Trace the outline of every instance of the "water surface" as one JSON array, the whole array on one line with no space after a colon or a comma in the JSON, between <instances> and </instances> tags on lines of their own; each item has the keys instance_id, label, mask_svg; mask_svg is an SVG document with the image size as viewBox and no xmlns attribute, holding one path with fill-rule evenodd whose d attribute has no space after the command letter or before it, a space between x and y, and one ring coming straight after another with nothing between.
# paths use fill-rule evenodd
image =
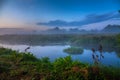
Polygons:
<instances>
[{"instance_id":1,"label":"water surface","mask_svg":"<svg viewBox=\"0 0 120 80\"><path fill-rule=\"evenodd\" d=\"M76 54L72 55L64 52L63 50L66 48L70 47L70 45L47 45L43 46L39 45L34 46L36 45L32 46L31 46L29 50L27 51L30 52L35 56L38 58L47 57L49 57L51 61L54 61L56 58L69 56L69 55L71 56L73 60L78 60L82 62L93 64L94 62L92 58L92 53L91 49L85 49L84 47L84 50L82 54ZM104 58L100 59L99 60L101 64L107 65L118 66L120 67L120 58L115 54L118 54L114 51L110 52L105 51L103 52ZM7 48L10 48L14 50L19 50L20 52L24 52L24 50L29 46L27 45L16 45L4 44L0 44L0 46ZM99 55L99 51L98 51L95 53Z\"/></svg>"}]
</instances>

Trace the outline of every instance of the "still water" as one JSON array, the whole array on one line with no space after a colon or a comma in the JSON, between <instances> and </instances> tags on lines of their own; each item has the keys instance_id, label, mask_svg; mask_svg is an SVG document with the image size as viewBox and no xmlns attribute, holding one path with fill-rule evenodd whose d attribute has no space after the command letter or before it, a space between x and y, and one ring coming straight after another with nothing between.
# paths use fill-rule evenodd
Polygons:
<instances>
[{"instance_id":1,"label":"still water","mask_svg":"<svg viewBox=\"0 0 120 80\"><path fill-rule=\"evenodd\" d=\"M93 64L94 62L92 57L92 53L91 49L85 49L84 47L84 50L82 54L73 54L75 55L71 54L73 55L64 52L63 50L66 48L70 47L70 45L47 45L43 46L35 45L37 46L33 45L35 46L31 46L29 50L27 51L30 52L35 56L38 58L47 57L49 57L51 61L54 61L56 58L69 56L69 55L71 56L73 60L78 60L82 62ZM115 54L118 54L114 51L110 52L105 51L103 52L104 58L100 59L99 60L100 63L105 65L112 66L116 66L120 67L120 57L119 57ZM17 50L21 52L25 52L23 51L29 46L27 45L16 45L4 44L0 44L0 46L7 48L14 49L12 50ZM97 54L99 55L99 53L97 50L96 53Z\"/></svg>"}]
</instances>

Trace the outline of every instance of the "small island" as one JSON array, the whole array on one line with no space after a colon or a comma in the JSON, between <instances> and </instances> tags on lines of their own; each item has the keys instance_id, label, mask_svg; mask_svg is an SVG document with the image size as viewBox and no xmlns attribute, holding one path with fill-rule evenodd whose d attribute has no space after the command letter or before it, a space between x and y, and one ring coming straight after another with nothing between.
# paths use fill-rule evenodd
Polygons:
<instances>
[{"instance_id":1,"label":"small island","mask_svg":"<svg viewBox=\"0 0 120 80\"><path fill-rule=\"evenodd\" d=\"M70 47L66 49L64 49L64 52L71 54L82 54L83 53L83 49L79 47Z\"/></svg>"}]
</instances>

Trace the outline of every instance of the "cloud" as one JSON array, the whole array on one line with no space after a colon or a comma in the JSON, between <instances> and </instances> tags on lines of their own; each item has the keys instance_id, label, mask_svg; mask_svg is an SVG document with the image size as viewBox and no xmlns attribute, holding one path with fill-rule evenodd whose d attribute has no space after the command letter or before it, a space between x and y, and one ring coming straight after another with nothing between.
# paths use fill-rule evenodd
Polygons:
<instances>
[{"instance_id":1,"label":"cloud","mask_svg":"<svg viewBox=\"0 0 120 80\"><path fill-rule=\"evenodd\" d=\"M70 24L68 22L60 20L53 20L55 21L50 21L47 23L40 23L42 22L37 23L37 25L41 25L52 26L68 26Z\"/></svg>"},{"instance_id":2,"label":"cloud","mask_svg":"<svg viewBox=\"0 0 120 80\"><path fill-rule=\"evenodd\" d=\"M90 24L81 26L79 29L90 30L101 30L105 28L108 24L114 25L118 24L116 25L120 25L120 19L109 19L111 20L102 21L104 22L94 23Z\"/></svg>"},{"instance_id":3,"label":"cloud","mask_svg":"<svg viewBox=\"0 0 120 80\"><path fill-rule=\"evenodd\" d=\"M100 14L101 15L95 14L91 14L86 16L85 19L84 19L81 21L76 21L68 22L61 20L57 20L46 22L39 22L35 24L39 25L52 26L61 26L59 27L66 26L80 26L90 24L104 21L116 18L120 18L120 13L116 12L110 12L112 13Z\"/></svg>"}]
</instances>

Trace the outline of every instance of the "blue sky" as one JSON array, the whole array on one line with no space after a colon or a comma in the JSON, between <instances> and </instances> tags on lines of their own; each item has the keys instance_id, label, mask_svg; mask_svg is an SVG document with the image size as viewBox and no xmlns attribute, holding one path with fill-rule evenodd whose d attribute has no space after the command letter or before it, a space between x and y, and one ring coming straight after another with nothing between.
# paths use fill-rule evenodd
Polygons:
<instances>
[{"instance_id":1,"label":"blue sky","mask_svg":"<svg viewBox=\"0 0 120 80\"><path fill-rule=\"evenodd\" d=\"M70 26L75 26L71 23L73 23L77 26L79 26L92 23L97 22L98 22L110 19L110 18L114 18L119 17L119 15L115 13L120 9L120 0L0 0L0 27L22 27L27 26L25 27L33 26L37 26L41 27L48 26L46 27L52 26L56 26L58 25L54 25L57 20L59 24L60 23L61 23L60 25L65 26L67 25L62 25L61 21L62 22ZM84 23L79 23L81 21ZM75 24L77 21L77 25ZM107 17L108 15L109 17L109 18ZM53 24L50 23L53 22ZM103 16L103 20L102 18ZM89 18L89 22L88 20ZM38 24L39 22L39 26ZM92 22L91 21L92 19Z\"/></svg>"}]
</instances>

